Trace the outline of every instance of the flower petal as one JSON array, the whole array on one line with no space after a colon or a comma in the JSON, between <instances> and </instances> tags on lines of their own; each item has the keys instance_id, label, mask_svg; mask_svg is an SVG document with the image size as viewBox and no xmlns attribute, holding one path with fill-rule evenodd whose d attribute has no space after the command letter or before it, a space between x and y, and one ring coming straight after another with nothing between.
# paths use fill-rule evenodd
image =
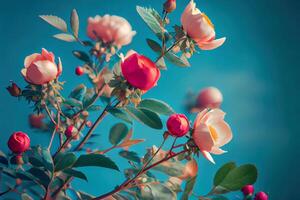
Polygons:
<instances>
[{"instance_id":1,"label":"flower petal","mask_svg":"<svg viewBox=\"0 0 300 200\"><path fill-rule=\"evenodd\" d=\"M228 152L221 149L218 147L213 147L211 151L209 151L213 154L215 154L219 155Z\"/></svg>"},{"instance_id":2,"label":"flower petal","mask_svg":"<svg viewBox=\"0 0 300 200\"><path fill-rule=\"evenodd\" d=\"M232 133L230 126L223 120L219 120L210 125L216 130L217 136L216 144L219 146L222 146L226 144L231 141L233 136Z\"/></svg>"},{"instance_id":3,"label":"flower petal","mask_svg":"<svg viewBox=\"0 0 300 200\"><path fill-rule=\"evenodd\" d=\"M206 151L201 151L201 152L205 158L214 164L215 164L215 162L210 153Z\"/></svg>"},{"instance_id":4,"label":"flower petal","mask_svg":"<svg viewBox=\"0 0 300 200\"><path fill-rule=\"evenodd\" d=\"M195 143L199 148L200 150L205 151L210 151L213 147L215 144L214 140L211 135L210 132L209 128L204 124L201 123L195 127L193 134L193 138Z\"/></svg>"},{"instance_id":5,"label":"flower petal","mask_svg":"<svg viewBox=\"0 0 300 200\"><path fill-rule=\"evenodd\" d=\"M224 37L219 39L218 39L207 42L203 42L199 41L198 44L199 48L203 50L212 50L219 47L225 42L226 38Z\"/></svg>"},{"instance_id":6,"label":"flower petal","mask_svg":"<svg viewBox=\"0 0 300 200\"><path fill-rule=\"evenodd\" d=\"M24 64L25 68L29 67L31 63L35 61L35 59L41 54L35 53L33 54L32 54L28 56L26 56L24 60Z\"/></svg>"}]
</instances>

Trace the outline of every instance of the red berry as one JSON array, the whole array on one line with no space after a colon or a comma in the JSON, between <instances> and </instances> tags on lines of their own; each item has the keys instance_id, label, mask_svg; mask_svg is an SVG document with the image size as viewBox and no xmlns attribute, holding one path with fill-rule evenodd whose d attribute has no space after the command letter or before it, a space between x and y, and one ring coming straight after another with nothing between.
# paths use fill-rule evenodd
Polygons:
<instances>
[{"instance_id":1,"label":"red berry","mask_svg":"<svg viewBox=\"0 0 300 200\"><path fill-rule=\"evenodd\" d=\"M268 200L268 195L264 192L261 191L261 192L256 193L254 200Z\"/></svg>"},{"instance_id":2,"label":"red berry","mask_svg":"<svg viewBox=\"0 0 300 200\"><path fill-rule=\"evenodd\" d=\"M76 75L80 76L84 74L84 69L82 67L78 66L79 67L76 67L75 71Z\"/></svg>"},{"instance_id":3,"label":"red berry","mask_svg":"<svg viewBox=\"0 0 300 200\"><path fill-rule=\"evenodd\" d=\"M254 193L254 189L253 185L248 185L244 186L241 190L243 192L244 196L252 195Z\"/></svg>"},{"instance_id":4,"label":"red berry","mask_svg":"<svg viewBox=\"0 0 300 200\"><path fill-rule=\"evenodd\" d=\"M73 133L75 129L76 128L72 125L70 125L70 127L69 125L65 131L65 135L67 138L72 137Z\"/></svg>"}]
</instances>

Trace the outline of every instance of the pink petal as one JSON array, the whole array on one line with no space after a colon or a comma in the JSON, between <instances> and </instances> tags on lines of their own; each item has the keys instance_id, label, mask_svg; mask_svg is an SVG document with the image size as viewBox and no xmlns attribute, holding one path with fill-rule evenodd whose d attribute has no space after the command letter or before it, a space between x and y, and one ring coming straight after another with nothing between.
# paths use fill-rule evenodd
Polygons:
<instances>
[{"instance_id":1,"label":"pink petal","mask_svg":"<svg viewBox=\"0 0 300 200\"><path fill-rule=\"evenodd\" d=\"M228 152L221 149L218 147L213 147L211 151L210 152L210 153L219 155Z\"/></svg>"},{"instance_id":2,"label":"pink petal","mask_svg":"<svg viewBox=\"0 0 300 200\"><path fill-rule=\"evenodd\" d=\"M35 53L30 55L26 57L25 56L24 64L25 68L29 67L31 63L35 61L35 59L41 54Z\"/></svg>"},{"instance_id":3,"label":"pink petal","mask_svg":"<svg viewBox=\"0 0 300 200\"><path fill-rule=\"evenodd\" d=\"M203 117L205 116L208 111L208 109L205 109L203 110L199 113L198 114L194 122L194 128L199 125L202 121Z\"/></svg>"},{"instance_id":4,"label":"pink petal","mask_svg":"<svg viewBox=\"0 0 300 200\"><path fill-rule=\"evenodd\" d=\"M206 124L210 125L214 122L216 121L223 120L225 116L226 113L224 112L220 109L216 108L217 109L213 109L208 112L203 118L203 122L208 123Z\"/></svg>"},{"instance_id":5,"label":"pink petal","mask_svg":"<svg viewBox=\"0 0 300 200\"><path fill-rule=\"evenodd\" d=\"M213 139L210 133L210 131L208 127L204 124L200 123L202 124L197 125L194 130L193 134L193 138L195 143L199 148L200 150L205 151L210 151L213 147L215 144Z\"/></svg>"},{"instance_id":6,"label":"pink petal","mask_svg":"<svg viewBox=\"0 0 300 200\"><path fill-rule=\"evenodd\" d=\"M198 42L198 45L200 49L205 50L212 50L219 47L220 46L225 42L226 38L224 37L216 40L214 40L207 42Z\"/></svg>"},{"instance_id":7,"label":"pink petal","mask_svg":"<svg viewBox=\"0 0 300 200\"><path fill-rule=\"evenodd\" d=\"M41 54L45 60L50 60L48 61L54 62L55 61L54 54L52 52L48 52L45 48L42 48L42 53Z\"/></svg>"},{"instance_id":8,"label":"pink petal","mask_svg":"<svg viewBox=\"0 0 300 200\"><path fill-rule=\"evenodd\" d=\"M233 136L232 137L232 132L230 127L225 121L221 120L217 121L210 125L217 131L218 137L216 143L218 146L222 146L226 144L230 141L231 141Z\"/></svg>"},{"instance_id":9,"label":"pink petal","mask_svg":"<svg viewBox=\"0 0 300 200\"><path fill-rule=\"evenodd\" d=\"M214 164L215 164L215 162L210 153L206 151L201 151L201 152L205 158Z\"/></svg>"}]
</instances>

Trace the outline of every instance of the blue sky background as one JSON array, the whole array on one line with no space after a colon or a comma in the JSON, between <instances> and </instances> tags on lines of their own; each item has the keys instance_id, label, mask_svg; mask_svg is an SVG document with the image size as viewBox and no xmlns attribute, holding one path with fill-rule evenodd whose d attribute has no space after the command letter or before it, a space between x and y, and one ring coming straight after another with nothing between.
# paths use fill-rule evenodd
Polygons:
<instances>
[{"instance_id":1,"label":"blue sky background","mask_svg":"<svg viewBox=\"0 0 300 200\"><path fill-rule=\"evenodd\" d=\"M300 140L298 124L300 108L298 103L300 99L299 86L299 52L298 48L300 31L299 26L299 1L263 0L251 0L247 1L233 0L196 0L198 7L210 17L216 27L217 37L227 36L225 44L220 48L213 51L201 52L190 60L192 68L179 68L170 64L168 70L163 72L157 87L147 93L144 97L153 97L166 101L178 112L184 112L183 105L184 96L188 90L198 91L202 88L208 86L216 86L223 92L224 100L222 107L227 114L226 119L231 125L234 135L233 141L224 148L230 152L221 156L215 156L216 166L203 159L199 159L199 177L194 193L201 194L208 192L212 183L213 174L225 162L233 160L239 164L248 163L255 163L260 171L256 186L257 190L263 190L270 193L270 199L295 199L300 193L298 188L299 168L299 151L297 146ZM137 0L124 1L118 0L101 0L47 1L33 0L21 1L11 0L2 3L0 9L0 51L1 59L0 70L0 111L1 115L0 128L0 149L7 152L6 141L12 132L21 130L30 134L33 144L48 145L48 136L42 133L38 133L28 128L27 117L31 110L30 106L23 102L9 96L5 89L11 79L21 85L26 86L20 74L24 57L34 52L39 52L43 46L62 58L64 69L61 80L67 80L64 90L66 94L76 85L87 80L83 77L74 76L74 68L81 63L70 53L74 49L82 49L78 44L71 44L56 40L50 36L58 32L37 17L41 14L52 14L60 16L68 21L70 12L74 8L78 10L81 26L80 32L81 38L85 38L86 19L90 16L107 14L115 14L125 17L137 32L131 44L122 49L123 53L129 49L133 49L155 59L155 56L146 45L145 39L155 37L146 27L135 11L135 5L150 6L160 10L163 1ZM85 183L74 181L74 186L92 194L98 195L113 188L123 180L123 174L109 170L93 168L87 170L89 182ZM161 132L134 123L134 134L136 138L144 138L148 141L131 149L143 155L145 146L158 145L161 138ZM109 146L107 139L109 127L117 120L108 117L103 125L99 126L96 132L102 135L96 142L104 148ZM179 24L180 15L189 0L178 0L177 9L171 16L171 22ZM117 152L109 153L121 167L126 166L126 162L116 156ZM233 199L237 199L234 194Z\"/></svg>"}]
</instances>

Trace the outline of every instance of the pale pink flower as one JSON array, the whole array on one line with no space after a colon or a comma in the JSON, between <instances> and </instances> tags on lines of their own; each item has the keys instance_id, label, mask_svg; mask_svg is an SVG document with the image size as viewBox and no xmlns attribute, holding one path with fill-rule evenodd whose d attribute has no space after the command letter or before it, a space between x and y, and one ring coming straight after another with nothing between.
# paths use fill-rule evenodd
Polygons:
<instances>
[{"instance_id":1,"label":"pale pink flower","mask_svg":"<svg viewBox=\"0 0 300 200\"><path fill-rule=\"evenodd\" d=\"M103 17L98 15L93 18L94 17L89 17L88 22L87 30L87 34L91 39L96 40L101 39L103 42L108 43L112 43L118 47L119 48L130 43L132 41L132 37L137 33L133 31L131 26L127 20L119 16L109 15L104 15Z\"/></svg>"},{"instance_id":2,"label":"pale pink flower","mask_svg":"<svg viewBox=\"0 0 300 200\"><path fill-rule=\"evenodd\" d=\"M62 70L61 64L57 65L56 66L54 54L52 52L48 52L47 50L43 48L41 54L35 53L30 55L25 58L24 63L24 67L21 71L22 74L27 82L38 85L41 85L49 82L55 79L61 74Z\"/></svg>"},{"instance_id":3,"label":"pale pink flower","mask_svg":"<svg viewBox=\"0 0 300 200\"><path fill-rule=\"evenodd\" d=\"M197 145L204 156L206 158L213 163L215 163L210 153L215 154L222 154L227 152L219 148L231 141L232 137L232 132L230 127L224 120L225 113L219 109L215 109L209 110L205 109L197 115L197 117L194 123L194 128L192 137L196 145Z\"/></svg>"},{"instance_id":4,"label":"pale pink flower","mask_svg":"<svg viewBox=\"0 0 300 200\"><path fill-rule=\"evenodd\" d=\"M224 37L219 39L215 39L215 32L214 27L212 23L208 17L197 8L196 9L196 5L193 0L190 1L190 2L185 9L181 17L181 22L184 30L185 30L189 37L191 37L198 45L200 49L205 50L211 50L216 48L220 46L224 43L226 38Z\"/></svg>"}]
</instances>

